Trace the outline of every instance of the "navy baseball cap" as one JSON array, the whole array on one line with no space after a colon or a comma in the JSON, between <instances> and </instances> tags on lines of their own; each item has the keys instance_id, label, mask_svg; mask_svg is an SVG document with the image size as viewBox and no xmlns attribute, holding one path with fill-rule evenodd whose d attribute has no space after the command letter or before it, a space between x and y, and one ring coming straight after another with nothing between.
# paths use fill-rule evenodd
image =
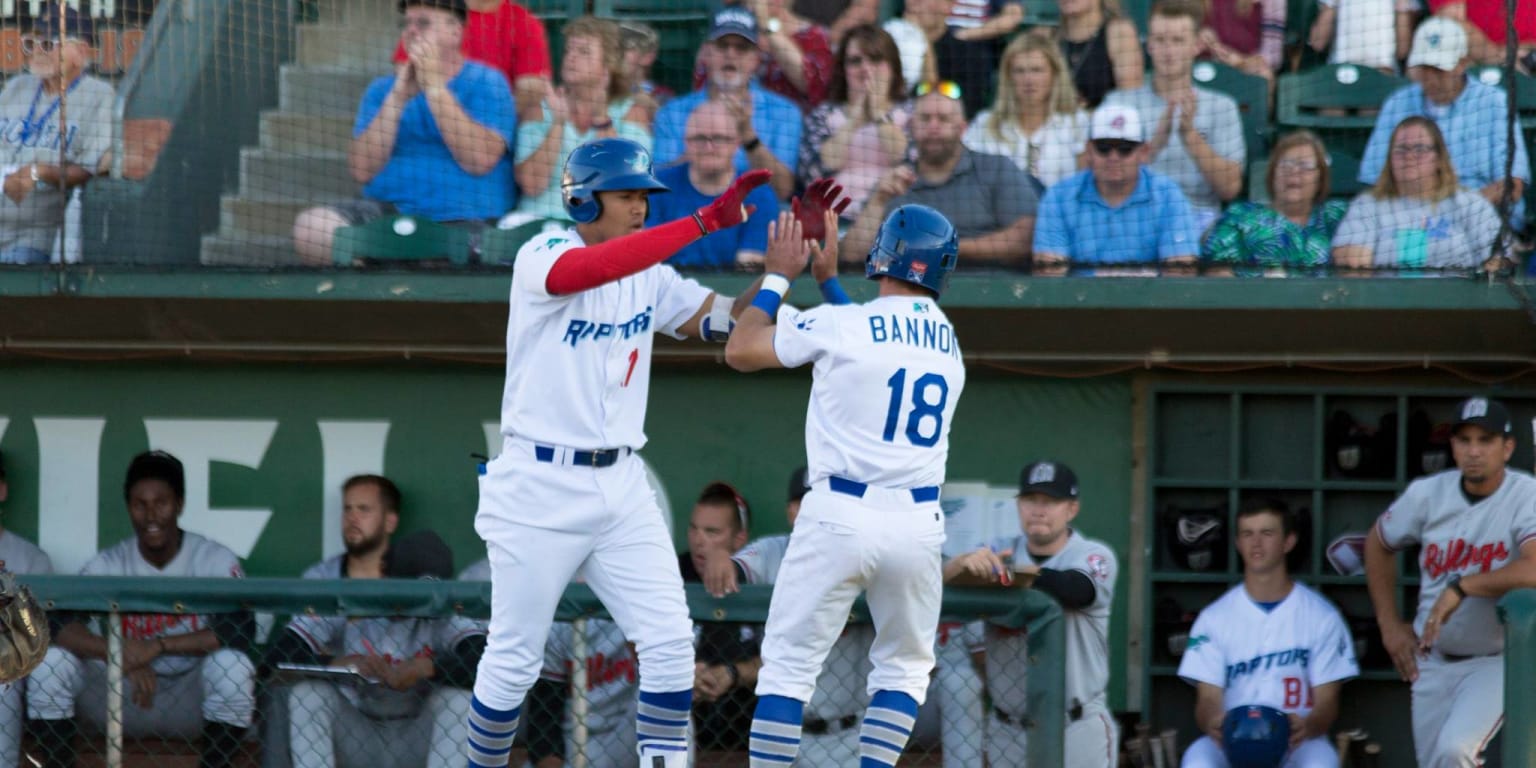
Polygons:
<instances>
[{"instance_id":1,"label":"navy baseball cap","mask_svg":"<svg viewBox=\"0 0 1536 768\"><path fill-rule=\"evenodd\" d=\"M807 468L803 466L796 469L790 477L788 487L788 501L792 502L801 501L808 491L806 482ZM3 468L0 468L0 472L3 472ZM1 473L0 477L4 477Z\"/></svg>"},{"instance_id":2,"label":"navy baseball cap","mask_svg":"<svg viewBox=\"0 0 1536 768\"><path fill-rule=\"evenodd\" d=\"M124 484L125 500L130 495L134 486L141 481L151 479L161 480L170 486L178 499L185 499L185 474L181 461L167 452L158 450L142 452L133 458L128 468Z\"/></svg>"},{"instance_id":3,"label":"navy baseball cap","mask_svg":"<svg viewBox=\"0 0 1536 768\"><path fill-rule=\"evenodd\" d=\"M758 43L758 26L756 18L751 12L744 8L738 7L726 7L717 12L713 18L707 40L712 42L729 35L737 35L746 39L754 45Z\"/></svg>"},{"instance_id":4,"label":"navy baseball cap","mask_svg":"<svg viewBox=\"0 0 1536 768\"><path fill-rule=\"evenodd\" d=\"M1473 397L1461 402L1457 408L1457 418L1453 425L1453 432L1464 425L1471 424L1481 427L1490 433L1509 436L1514 434L1513 421L1506 407L1498 401L1489 398Z\"/></svg>"},{"instance_id":5,"label":"navy baseball cap","mask_svg":"<svg viewBox=\"0 0 1536 768\"><path fill-rule=\"evenodd\" d=\"M1021 471L1019 496L1031 494L1040 494L1059 499L1077 499L1079 495L1078 482L1074 472L1065 464L1049 461L1038 461L1028 465Z\"/></svg>"},{"instance_id":6,"label":"navy baseball cap","mask_svg":"<svg viewBox=\"0 0 1536 768\"><path fill-rule=\"evenodd\" d=\"M450 548L434 531L424 529L407 534L391 544L385 555L384 574L386 578L451 580L453 576L453 556Z\"/></svg>"},{"instance_id":7,"label":"navy baseball cap","mask_svg":"<svg viewBox=\"0 0 1536 768\"><path fill-rule=\"evenodd\" d=\"M34 35L49 39L78 39L90 45L95 45L93 21L90 17L66 5L64 9L62 31L60 27L59 10L58 5L50 2L32 21L30 32Z\"/></svg>"}]
</instances>

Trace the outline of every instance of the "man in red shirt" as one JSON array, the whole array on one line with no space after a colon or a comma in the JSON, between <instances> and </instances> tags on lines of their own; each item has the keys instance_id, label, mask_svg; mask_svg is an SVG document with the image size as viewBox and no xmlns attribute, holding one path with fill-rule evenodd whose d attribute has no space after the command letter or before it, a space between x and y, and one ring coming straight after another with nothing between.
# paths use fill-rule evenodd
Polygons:
<instances>
[{"instance_id":1,"label":"man in red shirt","mask_svg":"<svg viewBox=\"0 0 1536 768\"><path fill-rule=\"evenodd\" d=\"M1428 5L1435 15L1454 19L1467 29L1470 57L1479 64L1499 64L1504 60L1507 28L1504 0L1429 0ZM1520 58L1536 49L1536 0L1517 0L1514 26Z\"/></svg>"},{"instance_id":2,"label":"man in red shirt","mask_svg":"<svg viewBox=\"0 0 1536 768\"><path fill-rule=\"evenodd\" d=\"M533 13L512 0L465 0L468 11L464 29L462 51L466 58L497 69L505 75L516 97L519 115L529 108L537 108L551 82L551 63L546 33L542 23ZM405 61L405 51L398 45L393 58L396 63Z\"/></svg>"}]
</instances>

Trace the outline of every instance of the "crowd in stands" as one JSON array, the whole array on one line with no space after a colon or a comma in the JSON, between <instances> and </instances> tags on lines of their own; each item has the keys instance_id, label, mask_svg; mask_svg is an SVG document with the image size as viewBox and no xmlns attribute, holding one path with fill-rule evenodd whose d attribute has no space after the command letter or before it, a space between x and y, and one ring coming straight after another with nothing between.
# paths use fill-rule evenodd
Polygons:
<instances>
[{"instance_id":1,"label":"crowd in stands","mask_svg":"<svg viewBox=\"0 0 1536 768\"><path fill-rule=\"evenodd\" d=\"M1287 3L1280 0L1158 0L1151 5L1144 40L1114 0L1062 0L1050 24L1036 24L1019 0L911 0L882 22L873 1L741 0L716 12L694 61L691 92L673 94L650 75L660 52L660 36L646 23L584 16L563 23L561 58L552 64L544 24L514 0L405 0L393 72L374 81L358 106L347 164L362 197L305 209L293 223L294 250L305 265L330 266L336 230L403 213L473 230L563 223L561 169L571 149L595 137L624 136L650 149L679 200L651 199L653 223L728 185L736 173L766 168L778 203L822 177L832 177L854 201L842 217L845 258L858 262L870 236L866 224L893 203L923 201L954 219L962 235L961 267L1130 267L1153 271L1189 260L1207 274L1316 273L1342 267L1507 269L1530 238L1523 199L1532 171L1522 128L1508 147L1506 90L1469 74L1470 66L1504 61L1504 41L1513 32L1525 77L1536 60L1536 0L1519 0L1514 28L1506 29L1500 3L1471 0L1320 1L1315 20L1287 46ZM0 263L46 263L69 192L110 166L110 86L85 73L93 42L89 19L68 9L63 29L44 11L22 45L29 74L11 78L0 97L5 207L0 213ZM1358 197L1337 200L1333 137L1248 128L1239 101L1197 74L1209 61L1264 80L1273 100L1278 76L1325 63L1368 67L1411 79L1381 105L1368 141L1342 150L1359 156ZM746 227L679 253L676 265L696 269L753 269L760 262L762 227ZM57 165L58 137L66 132L70 163ZM65 119L56 107L65 92L71 105ZM764 223L776 206L757 204Z\"/></svg>"}]
</instances>

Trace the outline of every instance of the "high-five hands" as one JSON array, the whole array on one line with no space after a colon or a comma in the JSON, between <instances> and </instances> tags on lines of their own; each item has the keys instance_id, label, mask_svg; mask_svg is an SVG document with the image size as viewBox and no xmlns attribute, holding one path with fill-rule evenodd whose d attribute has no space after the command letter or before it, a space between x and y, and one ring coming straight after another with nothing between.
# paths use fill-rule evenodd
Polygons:
<instances>
[{"instance_id":1,"label":"high-five hands","mask_svg":"<svg viewBox=\"0 0 1536 768\"><path fill-rule=\"evenodd\" d=\"M765 169L756 169L748 172L737 178L726 191L709 204L697 210L694 215L704 235L744 223L756 207L743 203L751 191L768 182L771 177L771 172Z\"/></svg>"},{"instance_id":2,"label":"high-five hands","mask_svg":"<svg viewBox=\"0 0 1536 768\"><path fill-rule=\"evenodd\" d=\"M811 183L802 197L795 198L792 202L793 215L799 222L805 239L820 241L826 240L828 231L825 212L830 211L840 216L851 204L851 198L842 195L843 188L829 178L822 178ZM832 231L835 237L835 226Z\"/></svg>"}]
</instances>

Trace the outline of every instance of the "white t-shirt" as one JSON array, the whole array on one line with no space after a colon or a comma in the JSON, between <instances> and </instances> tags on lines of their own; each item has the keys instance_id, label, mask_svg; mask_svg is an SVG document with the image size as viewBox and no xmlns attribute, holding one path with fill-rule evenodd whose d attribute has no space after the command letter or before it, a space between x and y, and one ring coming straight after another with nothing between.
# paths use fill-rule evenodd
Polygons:
<instances>
[{"instance_id":1,"label":"white t-shirt","mask_svg":"<svg viewBox=\"0 0 1536 768\"><path fill-rule=\"evenodd\" d=\"M1180 661L1179 676L1192 683L1206 683L1223 689L1223 708L1229 710L1238 706L1267 706L1304 717L1314 707L1312 688L1359 675L1352 639L1339 611L1329 601L1306 586L1296 582L1288 595L1268 612L1252 600L1241 583L1201 611L1190 632L1188 646Z\"/></svg>"},{"instance_id":2,"label":"white t-shirt","mask_svg":"<svg viewBox=\"0 0 1536 768\"><path fill-rule=\"evenodd\" d=\"M966 377L959 344L952 325L934 300L928 297L888 296L864 304L820 305L807 311L781 310L774 341L776 355L786 368L814 362L814 376L806 423L808 484L836 476L887 488L939 486L944 482L949 430Z\"/></svg>"},{"instance_id":3,"label":"white t-shirt","mask_svg":"<svg viewBox=\"0 0 1536 768\"><path fill-rule=\"evenodd\" d=\"M1350 64L1390 70L1396 70L1396 46L1395 13L1417 11L1418 3L1414 0L1319 0L1320 4L1338 10L1329 60L1330 64Z\"/></svg>"},{"instance_id":4,"label":"white t-shirt","mask_svg":"<svg viewBox=\"0 0 1536 768\"><path fill-rule=\"evenodd\" d=\"M883 29L894 39L901 61L901 69L904 82L910 90L923 80L923 65L929 50L929 42L925 34L919 27L901 18L893 18L883 23Z\"/></svg>"},{"instance_id":5,"label":"white t-shirt","mask_svg":"<svg viewBox=\"0 0 1536 768\"><path fill-rule=\"evenodd\" d=\"M1022 170L1032 175L1047 187L1078 172L1077 159L1085 151L1089 124L1089 115L1083 109L1071 114L1054 113L1033 135L1025 136L1015 120L1000 126L1001 138L992 129L992 110L983 110L971 123L963 138L963 144L971 150L1008 157Z\"/></svg>"},{"instance_id":6,"label":"white t-shirt","mask_svg":"<svg viewBox=\"0 0 1536 768\"><path fill-rule=\"evenodd\" d=\"M507 337L507 362L501 426L502 434L575 449L640 448L647 442L644 431L654 330L681 339L678 329L702 308L711 291L667 265L655 265L631 276L580 293L552 297L545 289L547 275L560 254L584 245L575 228L562 232L546 232L535 237L520 248L512 281Z\"/></svg>"},{"instance_id":7,"label":"white t-shirt","mask_svg":"<svg viewBox=\"0 0 1536 768\"><path fill-rule=\"evenodd\" d=\"M1497 212L1484 197L1461 187L1452 197L1437 202L1415 197L1379 199L1369 192L1358 195L1351 203L1333 238L1332 246L1364 246L1372 249L1373 266L1380 268L1448 268L1475 269L1492 255L1492 246L1500 228Z\"/></svg>"}]
</instances>

